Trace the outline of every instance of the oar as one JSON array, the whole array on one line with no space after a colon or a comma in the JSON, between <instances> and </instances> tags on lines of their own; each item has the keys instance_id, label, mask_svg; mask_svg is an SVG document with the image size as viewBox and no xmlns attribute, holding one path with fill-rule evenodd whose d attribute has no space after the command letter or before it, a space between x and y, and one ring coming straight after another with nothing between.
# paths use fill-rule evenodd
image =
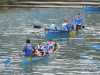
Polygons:
<instances>
[{"instance_id":1,"label":"oar","mask_svg":"<svg viewBox=\"0 0 100 75\"><path fill-rule=\"evenodd\" d=\"M0 52L0 55L2 55L2 52Z\"/></svg>"},{"instance_id":2,"label":"oar","mask_svg":"<svg viewBox=\"0 0 100 75\"><path fill-rule=\"evenodd\" d=\"M93 58L92 56L80 55L80 58L90 59L94 59Z\"/></svg>"},{"instance_id":3,"label":"oar","mask_svg":"<svg viewBox=\"0 0 100 75\"><path fill-rule=\"evenodd\" d=\"M4 64L5 62L5 66L10 63L11 59L11 58L7 58L9 59L5 60ZM16 56L12 57L12 58L16 58L14 57L18 56L18 54L17 52Z\"/></svg>"},{"instance_id":4,"label":"oar","mask_svg":"<svg viewBox=\"0 0 100 75\"><path fill-rule=\"evenodd\" d=\"M87 47L90 49L96 49L100 50L100 45L91 45Z\"/></svg>"},{"instance_id":5,"label":"oar","mask_svg":"<svg viewBox=\"0 0 100 75\"><path fill-rule=\"evenodd\" d=\"M5 62L5 67L9 62L10 64L10 60L12 59L8 58L9 59L5 60L4 64Z\"/></svg>"}]
</instances>

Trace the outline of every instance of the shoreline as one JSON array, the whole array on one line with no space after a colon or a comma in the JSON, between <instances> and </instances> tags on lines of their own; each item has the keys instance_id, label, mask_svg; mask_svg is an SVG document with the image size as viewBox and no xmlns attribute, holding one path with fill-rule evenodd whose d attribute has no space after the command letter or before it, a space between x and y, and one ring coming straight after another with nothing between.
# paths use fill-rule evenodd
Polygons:
<instances>
[{"instance_id":1,"label":"shoreline","mask_svg":"<svg viewBox=\"0 0 100 75\"><path fill-rule=\"evenodd\" d=\"M83 5L98 6L100 6L100 3L98 2L44 2L30 1L21 1L17 2L9 2L8 4L4 5L0 5L0 7L16 7L19 8L17 7L24 8L83 8Z\"/></svg>"},{"instance_id":2,"label":"shoreline","mask_svg":"<svg viewBox=\"0 0 100 75\"><path fill-rule=\"evenodd\" d=\"M80 8L80 9L84 7L82 6L65 6L53 5L0 5L0 7L8 7L21 8Z\"/></svg>"}]
</instances>

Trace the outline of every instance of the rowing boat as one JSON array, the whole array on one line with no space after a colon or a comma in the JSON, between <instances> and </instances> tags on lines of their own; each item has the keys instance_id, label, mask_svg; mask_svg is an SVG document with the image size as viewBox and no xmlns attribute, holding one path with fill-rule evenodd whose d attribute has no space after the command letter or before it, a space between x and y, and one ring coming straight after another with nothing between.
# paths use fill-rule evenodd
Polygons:
<instances>
[{"instance_id":1,"label":"rowing boat","mask_svg":"<svg viewBox=\"0 0 100 75\"><path fill-rule=\"evenodd\" d=\"M45 38L49 38L60 37L66 37L75 36L78 31L78 30L65 31L57 30L45 29Z\"/></svg>"},{"instance_id":2,"label":"rowing boat","mask_svg":"<svg viewBox=\"0 0 100 75\"><path fill-rule=\"evenodd\" d=\"M29 64L41 62L48 59L50 60L50 59L54 58L55 54L55 52L51 53L53 54L48 54L41 56L32 56L34 57L28 56L23 56L25 55L21 56L22 62L24 64Z\"/></svg>"},{"instance_id":3,"label":"rowing boat","mask_svg":"<svg viewBox=\"0 0 100 75\"><path fill-rule=\"evenodd\" d=\"M94 6L90 6L84 5L83 8L84 11L100 11L100 7Z\"/></svg>"}]
</instances>

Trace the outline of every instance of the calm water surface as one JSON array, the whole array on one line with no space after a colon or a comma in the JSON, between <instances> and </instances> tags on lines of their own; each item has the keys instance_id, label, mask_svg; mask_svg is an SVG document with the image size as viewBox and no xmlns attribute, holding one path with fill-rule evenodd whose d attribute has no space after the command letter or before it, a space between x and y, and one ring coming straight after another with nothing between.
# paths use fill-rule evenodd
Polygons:
<instances>
[{"instance_id":1,"label":"calm water surface","mask_svg":"<svg viewBox=\"0 0 100 75\"><path fill-rule=\"evenodd\" d=\"M99 30L100 26L100 12L83 12L82 9L77 9L59 8L11 8L7 9L0 9L0 51L4 54L0 55L0 75L100 75L100 51L98 50L92 50L88 49L88 46L92 44L100 44L100 34ZM31 64L23 65L20 57L13 57L17 54L16 53L20 52L25 44L25 40L27 39L31 39L31 44L35 46L41 41L45 41L43 28L39 30L37 29L33 29L33 25L39 25L45 28L49 26L52 20L56 21L57 26L60 28L61 25L65 19L72 20L75 18L77 13L81 13L81 15L84 19L86 21L87 25L92 27L95 29L93 30L87 30L81 31L76 37L70 36L72 37L58 38L54 38L53 40L61 45L62 49L57 52L56 51L56 55L54 59L49 61ZM93 59L83 59L79 57L80 54L85 55L89 55L93 56ZM9 58L11 58L11 61L9 65L7 66L4 65L4 61ZM31 32L35 32L36 33L31 33Z\"/></svg>"}]
</instances>

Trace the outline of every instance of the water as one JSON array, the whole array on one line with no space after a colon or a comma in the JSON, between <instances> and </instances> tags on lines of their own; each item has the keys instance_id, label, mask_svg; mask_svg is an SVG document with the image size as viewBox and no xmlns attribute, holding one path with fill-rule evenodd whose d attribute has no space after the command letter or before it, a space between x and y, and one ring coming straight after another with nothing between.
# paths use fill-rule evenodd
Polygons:
<instances>
[{"instance_id":1,"label":"water","mask_svg":"<svg viewBox=\"0 0 100 75\"><path fill-rule=\"evenodd\" d=\"M0 9L0 50L2 53L2 55L0 55L0 75L99 75L100 73L100 51L98 50L92 50L88 49L88 46L92 44L100 44L100 31L100 25L99 27L100 21L100 12L83 12L82 9L77 9L59 8L10 8L8 9ZM79 33L80 34L76 37L64 38L54 38L53 40L61 45L62 49L57 52L56 53L57 56L52 60L48 61L42 63L32 64L23 65L20 57L15 56L16 54L16 53L20 52L25 44L25 40L28 39L32 40L31 41L31 44L35 46L41 41L45 41L43 29L33 29L33 25L39 25L45 28L46 28L50 25L52 20L56 21L57 26L60 28L61 25L65 19L72 20L75 18L77 13L81 13L81 15L84 19L86 21L87 25L93 27L94 29L95 30L89 29L91 30L85 30ZM79 57L80 55L80 54L88 56L88 55L93 56L93 59L84 59ZM3 62L9 58L11 58L11 62L6 67ZM35 32L36 33L31 33L31 32Z\"/></svg>"}]
</instances>

